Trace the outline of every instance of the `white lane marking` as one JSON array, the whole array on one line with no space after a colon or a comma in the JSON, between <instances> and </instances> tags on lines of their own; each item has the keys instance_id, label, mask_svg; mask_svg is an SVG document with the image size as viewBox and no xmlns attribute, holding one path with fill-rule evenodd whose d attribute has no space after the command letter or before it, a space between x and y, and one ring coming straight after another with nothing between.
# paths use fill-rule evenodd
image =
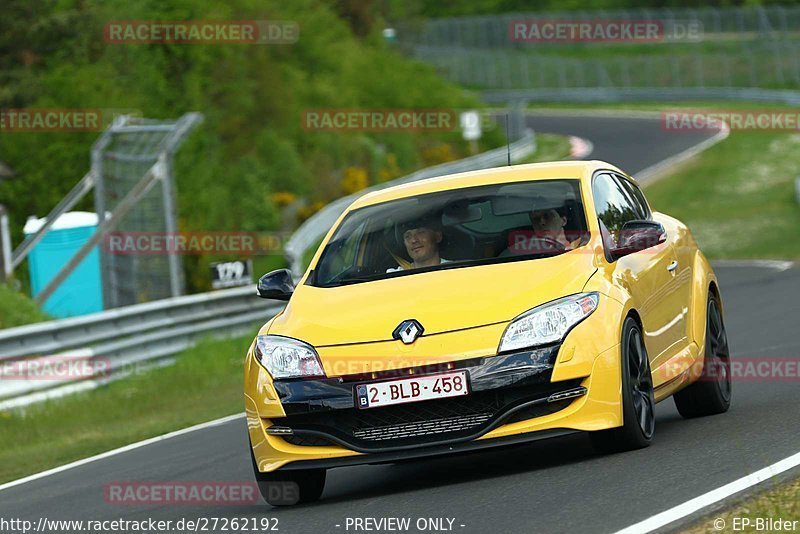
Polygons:
<instances>
[{"instance_id":1,"label":"white lane marking","mask_svg":"<svg viewBox=\"0 0 800 534\"><path fill-rule=\"evenodd\" d=\"M594 146L592 142L586 139L575 136L569 136L570 150L570 156L574 159L584 159L590 155L594 150Z\"/></svg>"},{"instance_id":2,"label":"white lane marking","mask_svg":"<svg viewBox=\"0 0 800 534\"><path fill-rule=\"evenodd\" d=\"M782 260L715 260L711 262L713 267L725 267L766 268L775 270L781 272L791 269L794 265L794 261Z\"/></svg>"},{"instance_id":3,"label":"white lane marking","mask_svg":"<svg viewBox=\"0 0 800 534\"><path fill-rule=\"evenodd\" d=\"M210 421L151 438L80 460L57 467L0 485L0 491L32 481L65 471L93 462L120 454L159 442L190 433L195 431L221 425L240 418L244 417L244 412Z\"/></svg>"},{"instance_id":4,"label":"white lane marking","mask_svg":"<svg viewBox=\"0 0 800 534\"><path fill-rule=\"evenodd\" d=\"M697 497L686 502L619 531L614 534L646 534L683 518L744 490L757 485L782 473L800 465L800 452L719 488Z\"/></svg>"}]
</instances>

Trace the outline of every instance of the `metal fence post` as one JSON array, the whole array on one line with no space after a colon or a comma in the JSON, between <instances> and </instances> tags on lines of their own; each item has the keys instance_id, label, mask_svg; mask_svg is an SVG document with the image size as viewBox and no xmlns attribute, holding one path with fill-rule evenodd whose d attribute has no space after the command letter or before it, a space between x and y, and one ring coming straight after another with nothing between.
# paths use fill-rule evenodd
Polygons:
<instances>
[{"instance_id":1,"label":"metal fence post","mask_svg":"<svg viewBox=\"0 0 800 534\"><path fill-rule=\"evenodd\" d=\"M161 181L164 202L163 202L165 229L167 235L175 235L178 230L176 222L176 198L173 174L172 170L174 161L171 153L165 153L159 158L159 162L163 167L164 176ZM171 296L176 297L184 294L184 286L182 260L181 256L175 252L167 256L169 267Z\"/></svg>"},{"instance_id":2,"label":"metal fence post","mask_svg":"<svg viewBox=\"0 0 800 534\"><path fill-rule=\"evenodd\" d=\"M8 216L6 208L0 204L0 280L5 281L9 280L13 273L11 242Z\"/></svg>"},{"instance_id":3,"label":"metal fence post","mask_svg":"<svg viewBox=\"0 0 800 534\"><path fill-rule=\"evenodd\" d=\"M111 138L111 134L107 131L92 145L91 156L91 172L94 177L94 204L98 219L98 225L102 224L106 218L105 185L102 152L107 148ZM114 257L101 249L100 253L101 281L103 304L104 309L116 308L115 293L111 290L115 282L113 278L116 272L113 263ZM116 118L115 122L121 120Z\"/></svg>"},{"instance_id":4,"label":"metal fence post","mask_svg":"<svg viewBox=\"0 0 800 534\"><path fill-rule=\"evenodd\" d=\"M510 121L509 136L508 143L521 139L524 135L525 127L525 110L527 107L527 101L523 100L516 100L510 106Z\"/></svg>"}]
</instances>

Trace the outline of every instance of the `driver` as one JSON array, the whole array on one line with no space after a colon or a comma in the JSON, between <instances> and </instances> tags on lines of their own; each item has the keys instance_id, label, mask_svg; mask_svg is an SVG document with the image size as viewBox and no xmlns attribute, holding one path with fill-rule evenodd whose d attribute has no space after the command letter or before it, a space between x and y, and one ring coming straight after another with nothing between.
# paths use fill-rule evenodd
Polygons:
<instances>
[{"instance_id":1,"label":"driver","mask_svg":"<svg viewBox=\"0 0 800 534\"><path fill-rule=\"evenodd\" d=\"M549 209L534 210L530 213L530 217L534 233L534 237L541 239L548 239L556 242L560 244L567 250L571 250L580 244L581 238L570 241L565 234L564 228L567 223L567 218L562 209L548 208Z\"/></svg>"},{"instance_id":2,"label":"driver","mask_svg":"<svg viewBox=\"0 0 800 534\"><path fill-rule=\"evenodd\" d=\"M450 262L440 257L439 248L443 238L442 232L438 224L433 219L427 218L406 223L401 226L403 241L407 252L412 261L411 269L416 269L434 266ZM387 273L396 272L404 270L402 266L387 269Z\"/></svg>"}]
</instances>

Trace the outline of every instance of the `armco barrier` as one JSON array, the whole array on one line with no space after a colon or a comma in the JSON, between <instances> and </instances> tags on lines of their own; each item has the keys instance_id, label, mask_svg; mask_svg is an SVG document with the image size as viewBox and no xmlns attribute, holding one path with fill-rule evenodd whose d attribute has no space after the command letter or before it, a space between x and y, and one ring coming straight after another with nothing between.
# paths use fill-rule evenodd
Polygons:
<instances>
[{"instance_id":1,"label":"armco barrier","mask_svg":"<svg viewBox=\"0 0 800 534\"><path fill-rule=\"evenodd\" d=\"M774 103L796 106L800 105L800 91L788 90L777 90L753 88L707 87L666 88L662 87L638 88L609 87L592 88L534 89L485 91L481 93L482 99L489 104L500 104L524 102L555 102L600 103L638 101L672 102L676 101L723 100Z\"/></svg>"},{"instance_id":2,"label":"armco barrier","mask_svg":"<svg viewBox=\"0 0 800 534\"><path fill-rule=\"evenodd\" d=\"M55 355L101 358L109 362L111 374L135 364L154 361L179 353L204 336L227 337L244 334L265 322L283 307L273 302L257 298L254 286L249 286L195 295L171 298L74 318L46 322L0 330L0 365L24 358L49 357ZM0 378L0 399L15 398L86 379L86 377L52 380L4 380Z\"/></svg>"}]
</instances>

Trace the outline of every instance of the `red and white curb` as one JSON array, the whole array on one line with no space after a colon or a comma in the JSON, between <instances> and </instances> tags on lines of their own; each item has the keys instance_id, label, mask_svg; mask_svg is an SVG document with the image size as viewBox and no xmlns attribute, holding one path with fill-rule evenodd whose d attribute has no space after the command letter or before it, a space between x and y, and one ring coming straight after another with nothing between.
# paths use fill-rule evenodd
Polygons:
<instances>
[{"instance_id":1,"label":"red and white curb","mask_svg":"<svg viewBox=\"0 0 800 534\"><path fill-rule=\"evenodd\" d=\"M584 159L590 155L593 152L594 148L593 144L589 140L575 136L569 136L570 150L570 156L574 159Z\"/></svg>"}]
</instances>

